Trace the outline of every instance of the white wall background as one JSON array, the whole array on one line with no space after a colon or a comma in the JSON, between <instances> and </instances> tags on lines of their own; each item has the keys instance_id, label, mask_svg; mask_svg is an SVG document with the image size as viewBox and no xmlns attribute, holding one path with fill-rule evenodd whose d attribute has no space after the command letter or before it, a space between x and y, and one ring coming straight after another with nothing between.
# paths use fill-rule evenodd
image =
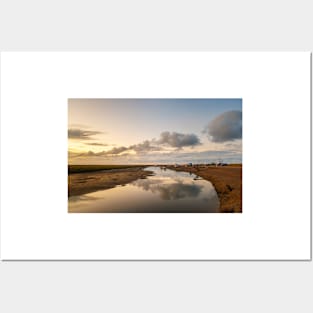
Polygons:
<instances>
[{"instance_id":1,"label":"white wall background","mask_svg":"<svg viewBox=\"0 0 313 313\"><path fill-rule=\"evenodd\" d=\"M58 311L129 312L206 312L210 310L216 312L311 312L313 308L311 293L313 286L313 262L230 262L186 263L169 262L95 263L51 262L7 263L1 262L0 267L0 309L5 312L53 312ZM102 1L52 1L7 1L1 1L0 20L0 50L188 50L313 50L313 21L311 17L312 5L311 1L263 1L259 3L242 1L224 1L211 3L207 1L155 1L151 3L144 1L115 1L111 3Z\"/></svg>"},{"instance_id":2,"label":"white wall background","mask_svg":"<svg viewBox=\"0 0 313 313\"><path fill-rule=\"evenodd\" d=\"M310 162L310 53L304 52L247 53L193 52L122 52L84 53L2 52L1 57L1 163L2 196L1 201L1 258L5 260L28 259L103 259L107 260L128 259L246 260L306 260L310 258L310 174L308 170ZM164 98L243 98L243 214L67 214L67 98L133 98L141 97Z\"/></svg>"}]
</instances>

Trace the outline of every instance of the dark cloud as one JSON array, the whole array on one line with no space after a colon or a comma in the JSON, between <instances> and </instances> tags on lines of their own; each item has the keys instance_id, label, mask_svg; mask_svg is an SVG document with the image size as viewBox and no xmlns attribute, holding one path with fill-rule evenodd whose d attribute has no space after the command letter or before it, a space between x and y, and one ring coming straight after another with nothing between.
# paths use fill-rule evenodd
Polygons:
<instances>
[{"instance_id":1,"label":"dark cloud","mask_svg":"<svg viewBox=\"0 0 313 313\"><path fill-rule=\"evenodd\" d=\"M91 143L86 143L87 145L98 146L108 146L108 144L101 143L95 142Z\"/></svg>"},{"instance_id":2,"label":"dark cloud","mask_svg":"<svg viewBox=\"0 0 313 313\"><path fill-rule=\"evenodd\" d=\"M171 133L167 131L160 133L160 139L155 142L158 144L166 144L172 147L176 148L180 148L188 146L193 146L201 144L199 138L194 134L185 134L174 132Z\"/></svg>"},{"instance_id":3,"label":"dark cloud","mask_svg":"<svg viewBox=\"0 0 313 313\"><path fill-rule=\"evenodd\" d=\"M242 111L227 111L218 116L210 122L208 126L204 129L203 133L207 134L210 140L214 142L224 142L242 138Z\"/></svg>"},{"instance_id":4,"label":"dark cloud","mask_svg":"<svg viewBox=\"0 0 313 313\"><path fill-rule=\"evenodd\" d=\"M102 151L102 153L101 151L102 155L116 155L128 150L129 150L129 148L122 146L120 147L115 147L110 150L106 151Z\"/></svg>"},{"instance_id":5,"label":"dark cloud","mask_svg":"<svg viewBox=\"0 0 313 313\"><path fill-rule=\"evenodd\" d=\"M79 139L88 140L92 139L92 136L103 133L98 131L93 131L85 130L77 128L71 128L69 129L68 130L68 138L71 139Z\"/></svg>"}]
</instances>

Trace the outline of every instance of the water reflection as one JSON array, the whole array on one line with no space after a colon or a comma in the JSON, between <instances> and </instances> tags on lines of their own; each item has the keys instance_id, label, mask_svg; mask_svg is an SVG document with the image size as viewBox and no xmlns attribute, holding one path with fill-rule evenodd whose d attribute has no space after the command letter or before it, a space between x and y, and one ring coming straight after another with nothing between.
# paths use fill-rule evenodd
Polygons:
<instances>
[{"instance_id":1,"label":"water reflection","mask_svg":"<svg viewBox=\"0 0 313 313\"><path fill-rule=\"evenodd\" d=\"M146 191L150 191L159 195L161 199L166 200L171 200L182 199L188 197L197 197L200 193L203 187L204 186L193 184L185 184L182 182L178 182L170 184L162 184L162 180L139 180L132 183L132 185L138 186Z\"/></svg>"},{"instance_id":2,"label":"water reflection","mask_svg":"<svg viewBox=\"0 0 313 313\"><path fill-rule=\"evenodd\" d=\"M69 212L85 212L89 213L112 212L117 212L166 213L179 213L214 212L218 212L219 202L215 189L210 182L203 180L195 180L196 176L193 174L162 169L157 167L150 167L146 169L154 172L154 176L149 176L145 179L140 179L124 186L119 186L112 189L103 190L79 196L73 196L69 198Z\"/></svg>"}]
</instances>

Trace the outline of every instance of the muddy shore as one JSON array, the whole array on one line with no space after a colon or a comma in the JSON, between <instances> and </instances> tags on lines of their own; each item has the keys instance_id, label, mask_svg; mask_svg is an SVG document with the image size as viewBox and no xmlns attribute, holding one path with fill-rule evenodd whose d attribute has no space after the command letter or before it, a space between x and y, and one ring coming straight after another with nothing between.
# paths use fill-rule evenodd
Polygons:
<instances>
[{"instance_id":1,"label":"muddy shore","mask_svg":"<svg viewBox=\"0 0 313 313\"><path fill-rule=\"evenodd\" d=\"M200 167L187 167L181 166L177 167L171 166L167 166L167 168L178 171L190 172L195 174L211 182L214 186L220 200L220 211L224 213L238 213L242 212L242 166L224 166L216 167L212 166Z\"/></svg>"},{"instance_id":2,"label":"muddy shore","mask_svg":"<svg viewBox=\"0 0 313 313\"><path fill-rule=\"evenodd\" d=\"M165 166L172 170L192 173L209 181L213 184L220 200L220 212L238 213L242 211L242 166L228 166L222 167L206 166L197 166L189 167L181 166L177 167L171 166ZM145 167L131 167L133 168L111 169L94 172L73 173L68 175L68 196L76 196L105 189L114 188L115 186L127 184L138 179L143 179L152 174L154 172L144 170Z\"/></svg>"},{"instance_id":3,"label":"muddy shore","mask_svg":"<svg viewBox=\"0 0 313 313\"><path fill-rule=\"evenodd\" d=\"M88 193L106 189L113 188L118 185L124 185L141 178L145 178L153 173L150 171L145 171L143 166L142 167L134 168L116 169L93 172L76 173L68 175L68 197L82 195Z\"/></svg>"}]
</instances>

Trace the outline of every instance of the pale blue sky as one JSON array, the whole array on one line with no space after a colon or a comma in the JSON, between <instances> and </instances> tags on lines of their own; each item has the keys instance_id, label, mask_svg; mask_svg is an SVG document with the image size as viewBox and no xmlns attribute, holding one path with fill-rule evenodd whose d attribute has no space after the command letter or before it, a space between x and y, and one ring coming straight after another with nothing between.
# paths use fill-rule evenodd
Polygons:
<instances>
[{"instance_id":1,"label":"pale blue sky","mask_svg":"<svg viewBox=\"0 0 313 313\"><path fill-rule=\"evenodd\" d=\"M92 136L92 141L109 146L93 146L87 145L90 141L74 139L69 139L69 150L75 152L84 152L92 151L96 153L100 151L112 149L114 147L135 145L147 140L158 139L161 133L166 131L187 134L195 134L200 140L203 145L190 148L186 147L180 152L199 152L209 150L214 151L218 150L218 144L210 143L207 137L202 132L212 119L227 111L242 111L242 99L69 99L69 113L68 118L69 124L69 128L96 132L100 132Z\"/></svg>"}]
</instances>

